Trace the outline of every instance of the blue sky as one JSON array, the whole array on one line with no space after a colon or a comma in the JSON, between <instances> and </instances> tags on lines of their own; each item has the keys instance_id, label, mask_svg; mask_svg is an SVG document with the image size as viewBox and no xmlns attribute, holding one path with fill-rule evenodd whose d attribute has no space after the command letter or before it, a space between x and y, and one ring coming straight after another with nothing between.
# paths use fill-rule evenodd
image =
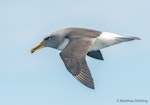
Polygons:
<instances>
[{"instance_id":1,"label":"blue sky","mask_svg":"<svg viewBox=\"0 0 150 105\"><path fill-rule=\"evenodd\" d=\"M0 3L0 50L1 48L0 57L0 105L78 105L84 104L87 105L113 105L117 104L121 105L128 104L132 105L133 103L116 102L117 99L143 99L149 101L146 105L150 104L150 76L149 57L150 51L150 34L149 30L150 24L150 17L149 10L150 0L123 0L125 1L117 0L69 0L26 0L22 1L18 0L8 1L10 0L1 0ZM60 28L64 28L66 27L81 27L94 29L111 32L127 36L136 36L141 38L143 40L129 42L116 45L102 50L104 61L100 61L87 57L87 62L91 71L95 84L95 90L92 90L84 86L74 79L66 69L62 61L59 56L59 51L49 48L43 49L33 54L30 54L30 49L38 43L50 32ZM144 103L139 102L135 105L143 105Z\"/></svg>"}]
</instances>

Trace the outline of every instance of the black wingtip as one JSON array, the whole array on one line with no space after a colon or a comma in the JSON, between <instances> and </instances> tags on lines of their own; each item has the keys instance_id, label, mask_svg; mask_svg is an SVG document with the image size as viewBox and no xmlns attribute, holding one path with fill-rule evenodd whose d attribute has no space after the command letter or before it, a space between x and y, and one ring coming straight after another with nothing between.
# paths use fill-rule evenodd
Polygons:
<instances>
[{"instance_id":1,"label":"black wingtip","mask_svg":"<svg viewBox=\"0 0 150 105\"><path fill-rule=\"evenodd\" d=\"M95 88L94 84L90 85L84 84L85 86L89 88L94 90Z\"/></svg>"},{"instance_id":2,"label":"black wingtip","mask_svg":"<svg viewBox=\"0 0 150 105\"><path fill-rule=\"evenodd\" d=\"M94 84L89 85L85 85L88 87L89 87L89 88L94 90L95 89L94 82L92 83Z\"/></svg>"},{"instance_id":3,"label":"black wingtip","mask_svg":"<svg viewBox=\"0 0 150 105\"><path fill-rule=\"evenodd\" d=\"M94 90L95 89L94 85L88 86L90 85L83 84L90 89Z\"/></svg>"},{"instance_id":4,"label":"black wingtip","mask_svg":"<svg viewBox=\"0 0 150 105\"><path fill-rule=\"evenodd\" d=\"M84 81L81 77L77 76L74 76L77 80L85 86L91 89L95 89L94 84L94 82L89 82L85 80Z\"/></svg>"},{"instance_id":5,"label":"black wingtip","mask_svg":"<svg viewBox=\"0 0 150 105\"><path fill-rule=\"evenodd\" d=\"M96 88L94 86L89 88L92 89L94 90Z\"/></svg>"}]
</instances>

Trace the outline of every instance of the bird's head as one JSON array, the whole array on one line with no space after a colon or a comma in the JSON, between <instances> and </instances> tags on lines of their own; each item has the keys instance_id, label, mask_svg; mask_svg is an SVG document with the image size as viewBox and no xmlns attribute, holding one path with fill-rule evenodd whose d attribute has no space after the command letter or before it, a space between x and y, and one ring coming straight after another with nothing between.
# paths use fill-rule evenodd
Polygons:
<instances>
[{"instance_id":1,"label":"bird's head","mask_svg":"<svg viewBox=\"0 0 150 105\"><path fill-rule=\"evenodd\" d=\"M35 53L34 52L41 49L42 48L47 47L56 48L57 50L57 48L61 42L62 42L63 38L57 35L51 35L47 37L42 40L38 45L31 49L31 53Z\"/></svg>"},{"instance_id":2,"label":"bird's head","mask_svg":"<svg viewBox=\"0 0 150 105\"><path fill-rule=\"evenodd\" d=\"M53 40L52 42L52 36L47 36L49 37L44 38L38 45L31 49L31 53L35 53L34 52L41 49L45 47L52 47L53 43L52 45Z\"/></svg>"}]
</instances>

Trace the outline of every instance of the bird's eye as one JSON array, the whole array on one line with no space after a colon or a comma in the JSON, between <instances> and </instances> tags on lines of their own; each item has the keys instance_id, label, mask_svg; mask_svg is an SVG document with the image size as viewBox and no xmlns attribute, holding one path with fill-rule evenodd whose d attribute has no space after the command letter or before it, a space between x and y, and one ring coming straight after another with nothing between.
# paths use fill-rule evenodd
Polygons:
<instances>
[{"instance_id":1,"label":"bird's eye","mask_svg":"<svg viewBox=\"0 0 150 105\"><path fill-rule=\"evenodd\" d=\"M47 37L45 38L43 39L46 40L47 40L51 37Z\"/></svg>"}]
</instances>

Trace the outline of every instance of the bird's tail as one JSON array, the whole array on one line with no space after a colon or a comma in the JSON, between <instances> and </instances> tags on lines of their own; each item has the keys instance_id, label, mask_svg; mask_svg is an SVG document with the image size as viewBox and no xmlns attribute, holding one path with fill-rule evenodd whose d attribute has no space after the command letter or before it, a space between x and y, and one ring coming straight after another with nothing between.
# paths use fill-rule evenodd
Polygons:
<instances>
[{"instance_id":1,"label":"bird's tail","mask_svg":"<svg viewBox=\"0 0 150 105\"><path fill-rule=\"evenodd\" d=\"M140 38L132 36L127 36L125 37L118 37L115 39L119 42L123 42L135 40L142 40Z\"/></svg>"}]
</instances>

